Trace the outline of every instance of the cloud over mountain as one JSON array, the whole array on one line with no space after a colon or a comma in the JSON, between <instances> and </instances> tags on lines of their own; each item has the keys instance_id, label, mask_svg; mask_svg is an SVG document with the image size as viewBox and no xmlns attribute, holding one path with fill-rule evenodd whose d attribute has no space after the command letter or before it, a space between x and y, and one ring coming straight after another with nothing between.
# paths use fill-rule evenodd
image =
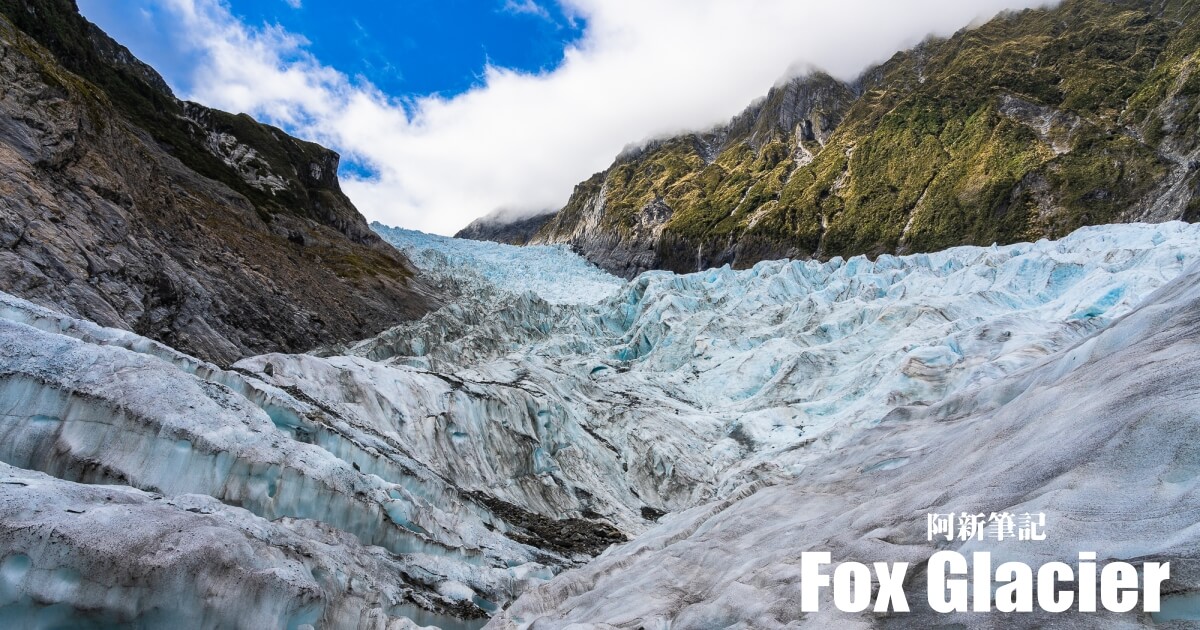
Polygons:
<instances>
[{"instance_id":1,"label":"cloud over mountain","mask_svg":"<svg viewBox=\"0 0 1200 630\"><path fill-rule=\"evenodd\" d=\"M270 25L256 27L243 23L219 0L163 0L181 25L179 45L196 61L187 97L223 109L246 112L332 147L365 168L363 174L347 176L344 187L364 215L382 222L446 234L499 207L530 213L559 208L578 181L605 167L627 143L684 130L705 128L726 120L788 73L815 66L844 79L931 34L945 35L999 11L1048 4L1042 0L916 0L900 3L877 0L798 2L790 0L564 0L569 14L587 24L582 39L566 48L562 62L553 70L535 75L493 66L483 68L477 87L451 97L398 98L382 92L362 77L350 77L309 54L304 36Z\"/></svg>"}]
</instances>

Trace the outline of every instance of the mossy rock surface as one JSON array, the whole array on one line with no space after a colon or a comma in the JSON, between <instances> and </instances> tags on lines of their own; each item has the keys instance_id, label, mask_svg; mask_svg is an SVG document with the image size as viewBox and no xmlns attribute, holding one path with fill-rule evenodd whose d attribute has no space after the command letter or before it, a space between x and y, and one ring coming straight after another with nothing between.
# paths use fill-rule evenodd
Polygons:
<instances>
[{"instance_id":1,"label":"mossy rock surface","mask_svg":"<svg viewBox=\"0 0 1200 630\"><path fill-rule=\"evenodd\" d=\"M785 83L721 129L657 141L618 158L611 168L581 184L564 209L541 229L531 242L565 242L607 269L629 276L651 267L685 271L728 263L742 268L764 259L930 251L961 244L987 245L1062 236L1083 225L1121 221L1190 218L1196 211L1189 195L1155 204L1167 183L1194 165L1200 119L1200 1L1068 0L1053 8L1004 13L982 26L899 53L848 84L819 73ZM655 256L627 256L649 249Z\"/></svg>"}]
</instances>

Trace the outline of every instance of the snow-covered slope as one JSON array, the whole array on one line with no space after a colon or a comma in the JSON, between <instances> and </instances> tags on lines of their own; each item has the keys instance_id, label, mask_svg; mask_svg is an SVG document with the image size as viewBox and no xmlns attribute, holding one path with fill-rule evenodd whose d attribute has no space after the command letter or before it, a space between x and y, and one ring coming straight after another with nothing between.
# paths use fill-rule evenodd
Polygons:
<instances>
[{"instance_id":1,"label":"snow-covered slope","mask_svg":"<svg viewBox=\"0 0 1200 630\"><path fill-rule=\"evenodd\" d=\"M388 227L376 222L371 225L372 229L396 248L413 257L423 270L442 274L443 278L476 285L485 283L504 291L520 294L529 291L552 303L587 303L596 302L613 294L624 282L574 254L565 245L526 247L445 237L401 228Z\"/></svg>"},{"instance_id":2,"label":"snow-covered slope","mask_svg":"<svg viewBox=\"0 0 1200 630\"><path fill-rule=\"evenodd\" d=\"M979 453L996 453L981 475L1071 442L1063 474L1092 474L1083 460L1106 451L1083 423L1087 404L1138 407L1125 389L1069 380L1118 345L1087 340L1090 355L1061 353L1100 333L1200 259L1200 226L1173 223L1085 228L1062 241L822 263L774 261L743 271L721 269L681 276L657 271L620 283L562 250L511 247L394 231L388 236L459 298L426 318L321 356L272 354L244 359L227 372L134 335L73 320L7 296L0 303L0 457L17 483L0 485L1 524L3 564L0 615L87 614L106 622L175 615L203 625L222 626L226 609L253 608L244 618L370 628L405 616L446 626L511 605L497 625L559 627L566 619L690 627L689 620L757 628L788 617L790 608L758 609L789 597L785 555L821 545L870 559L878 528L915 558L927 550L902 538L916 533L913 514L930 506L1015 506L1050 481L1017 481L1021 491L977 493L950 464ZM163 569L138 587L171 596L121 600L145 555L96 555L93 546L123 545L122 524L146 517L204 531L193 552L155 551ZM240 540L266 579L255 597L235 589L192 589L180 580L207 551ZM80 517L62 505L97 514L106 525L71 538L67 553L28 542ZM1026 444L1018 437L1035 409L1011 406L1047 382L1040 415L1061 417ZM80 484L117 484L127 511L102 509L105 498ZM24 522L25 488L37 485L49 514ZM111 579L58 583L46 576L61 568L89 577L104 562ZM1119 337L1135 345L1158 331L1128 318ZM804 523L811 515L836 524L857 509L841 538ZM634 540L579 569L610 543ZM1009 413L1010 431L983 419ZM1160 300L1159 313L1182 309L1185 303ZM192 495L212 496L198 517ZM681 574L667 557L684 558L691 572ZM1163 497L1194 488L1188 476ZM756 549L741 563L723 554ZM1114 544L1116 530L1091 530ZM1166 405L1189 390L1163 392ZM931 483L954 491L930 497ZM210 569L214 585L230 574ZM1154 374L1180 374L1175 363Z\"/></svg>"}]
</instances>

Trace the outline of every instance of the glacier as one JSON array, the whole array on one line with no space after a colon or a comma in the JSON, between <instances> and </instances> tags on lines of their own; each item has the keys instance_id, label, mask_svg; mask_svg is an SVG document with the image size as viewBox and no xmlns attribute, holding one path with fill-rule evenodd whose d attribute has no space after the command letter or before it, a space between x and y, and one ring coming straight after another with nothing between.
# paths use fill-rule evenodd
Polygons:
<instances>
[{"instance_id":1,"label":"glacier","mask_svg":"<svg viewBox=\"0 0 1200 630\"><path fill-rule=\"evenodd\" d=\"M189 627L513 628L606 627L788 627L804 624L927 626L928 610L903 618L799 614L794 576L800 550L830 549L838 559L923 561L935 550L924 539L924 512L1004 508L1047 512L1058 543L1036 549L1045 558L1068 557L1068 545L1091 544L1105 559L1169 558L1187 567L1198 541L1188 518L1196 512L1195 388L1189 385L1200 279L1200 226L1176 223L1090 227L1055 241L867 259L762 262L747 270L716 269L685 275L649 271L628 282L610 276L561 247L511 247L373 226L454 298L440 310L362 341L300 355L267 354L221 368L131 333L99 326L0 294L0 620L29 626L186 623ZM1185 571L1170 605L1187 615L1194 580ZM1149 620L1125 615L1104 621L1136 626Z\"/></svg>"},{"instance_id":2,"label":"glacier","mask_svg":"<svg viewBox=\"0 0 1200 630\"><path fill-rule=\"evenodd\" d=\"M790 628L799 626L850 628L1009 627L1193 627L1200 618L1200 533L1196 525L1200 507L1200 389L1190 376L1200 359L1200 266L1192 264L1184 275L1152 294L1145 303L1097 334L1007 376L950 394L932 403L897 406L876 425L863 430L784 483L745 485L732 497L676 513L638 539L610 550L596 561L531 590L489 624L488 628ZM931 554L947 547L963 553L989 551L996 562L1017 561L1035 566L1050 561L1071 561L1080 550L1096 551L1101 561L1170 561L1173 576L1161 612L1068 614L1032 613L934 613L924 601L920 577ZM799 554L813 550L831 550L835 562L908 561L919 573L906 586L912 614L840 613L827 593L818 613L799 611ZM926 514L1001 512L1047 514L1048 539L1040 542L927 540Z\"/></svg>"},{"instance_id":3,"label":"glacier","mask_svg":"<svg viewBox=\"0 0 1200 630\"><path fill-rule=\"evenodd\" d=\"M410 256L422 270L434 270L441 283L457 283L473 290L495 287L514 293L532 292L550 303L575 304L594 302L613 295L625 282L600 269L571 251L564 245L519 246L447 237L373 223L371 228L396 248Z\"/></svg>"}]
</instances>

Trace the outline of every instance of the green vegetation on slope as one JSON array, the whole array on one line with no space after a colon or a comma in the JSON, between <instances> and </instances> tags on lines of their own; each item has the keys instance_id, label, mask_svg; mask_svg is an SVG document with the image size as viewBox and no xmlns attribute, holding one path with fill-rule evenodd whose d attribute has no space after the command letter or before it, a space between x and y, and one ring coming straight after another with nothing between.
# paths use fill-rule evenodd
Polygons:
<instances>
[{"instance_id":1,"label":"green vegetation on slope","mask_svg":"<svg viewBox=\"0 0 1200 630\"><path fill-rule=\"evenodd\" d=\"M154 70L135 60L130 53L81 16L73 0L0 0L0 12L54 55L45 65L50 78L61 84L68 75L54 69L58 64L100 89L110 104L131 122L151 134L156 141L192 170L225 184L248 198L264 220L281 211L326 223L336 223L331 205L346 206L350 202L328 181L309 181L308 163L337 163L335 154L316 144L295 139L278 129L259 123L245 114L236 115L197 106L207 119L204 129L188 118L182 105ZM281 175L288 187L271 192L251 185L204 144L209 132L232 134L240 143L253 147L271 172ZM86 83L75 81L69 87L76 93L85 89L95 92ZM113 57L116 50L131 62L123 63ZM323 189L339 198L324 200Z\"/></svg>"},{"instance_id":2,"label":"green vegetation on slope","mask_svg":"<svg viewBox=\"0 0 1200 630\"><path fill-rule=\"evenodd\" d=\"M619 158L602 179L578 190L576 196L605 185L603 230L633 239L639 212L653 202L667 204L669 218L659 227L657 266L682 271L730 262L740 267L777 256L827 256L934 250L961 244L988 244L1061 236L1082 225L1130 220L1172 169L1188 168L1186 156L1196 149L1200 117L1199 2L1180 0L1068 0L1057 7L1004 14L982 26L900 53L850 86L818 74L773 90L766 102L742 115L755 117L754 134L730 132L714 157L704 158L713 134L691 135L654 143L640 152ZM571 214L565 210L540 233L541 240L572 240L587 254L587 243L572 231ZM788 93L819 91L823 98L776 103ZM761 130L782 120L791 125L765 137ZM832 127L825 138L812 132L814 122ZM1200 214L1194 199L1186 218ZM567 209L586 203L573 198Z\"/></svg>"}]
</instances>

